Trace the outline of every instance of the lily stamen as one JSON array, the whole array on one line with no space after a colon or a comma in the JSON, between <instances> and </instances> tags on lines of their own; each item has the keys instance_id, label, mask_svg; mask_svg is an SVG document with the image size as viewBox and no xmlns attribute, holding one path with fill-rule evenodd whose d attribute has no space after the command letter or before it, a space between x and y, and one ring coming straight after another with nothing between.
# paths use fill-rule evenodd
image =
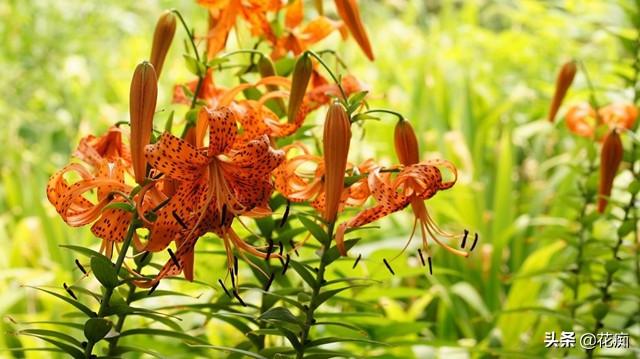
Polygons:
<instances>
[{"instance_id":1,"label":"lily stamen","mask_svg":"<svg viewBox=\"0 0 640 359\"><path fill-rule=\"evenodd\" d=\"M221 286L228 297L230 298L232 297L230 293L229 292L221 279L218 279L218 281Z\"/></svg>"},{"instance_id":2,"label":"lily stamen","mask_svg":"<svg viewBox=\"0 0 640 359\"><path fill-rule=\"evenodd\" d=\"M465 229L464 231L464 235L461 243L461 248L465 249L466 240L469 233L468 230Z\"/></svg>"},{"instance_id":3,"label":"lily stamen","mask_svg":"<svg viewBox=\"0 0 640 359\"><path fill-rule=\"evenodd\" d=\"M352 269L356 269L355 268L361 259L362 258L362 254L359 254L355 261L354 262L353 267L352 265Z\"/></svg>"},{"instance_id":4,"label":"lily stamen","mask_svg":"<svg viewBox=\"0 0 640 359\"><path fill-rule=\"evenodd\" d=\"M386 259L385 257L383 260L383 262L392 275L395 275L395 272L394 271Z\"/></svg>"},{"instance_id":5,"label":"lily stamen","mask_svg":"<svg viewBox=\"0 0 640 359\"><path fill-rule=\"evenodd\" d=\"M75 263L76 265L82 273L86 276L88 274L86 270L79 261L78 259L75 259Z\"/></svg>"},{"instance_id":6,"label":"lily stamen","mask_svg":"<svg viewBox=\"0 0 640 359\"><path fill-rule=\"evenodd\" d=\"M265 284L264 289L265 292L268 292L273 281L275 277L275 273L272 273L269 277L269 278Z\"/></svg>"}]
</instances>

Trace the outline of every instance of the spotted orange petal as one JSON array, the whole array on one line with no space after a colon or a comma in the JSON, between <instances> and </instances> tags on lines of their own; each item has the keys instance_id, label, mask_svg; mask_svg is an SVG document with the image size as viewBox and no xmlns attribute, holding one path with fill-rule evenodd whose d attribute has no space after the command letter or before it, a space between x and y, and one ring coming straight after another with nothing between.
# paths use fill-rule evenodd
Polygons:
<instances>
[{"instance_id":1,"label":"spotted orange petal","mask_svg":"<svg viewBox=\"0 0 640 359\"><path fill-rule=\"evenodd\" d=\"M163 133L157 142L154 144L146 146L145 151L145 155L150 165L170 178L185 181L192 181L202 176L203 166L207 165L208 161L207 157L201 153L192 145L168 133Z\"/></svg>"}]
</instances>

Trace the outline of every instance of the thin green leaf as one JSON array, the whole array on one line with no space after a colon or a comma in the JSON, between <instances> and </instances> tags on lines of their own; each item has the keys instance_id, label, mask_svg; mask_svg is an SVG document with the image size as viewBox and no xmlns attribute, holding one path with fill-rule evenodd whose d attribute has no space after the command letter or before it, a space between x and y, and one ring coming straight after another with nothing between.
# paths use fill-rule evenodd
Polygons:
<instances>
[{"instance_id":1,"label":"thin green leaf","mask_svg":"<svg viewBox=\"0 0 640 359\"><path fill-rule=\"evenodd\" d=\"M211 349L219 351L221 351L229 353L235 353L244 355L248 357L259 359L269 359L259 354L244 350L230 347L210 345L190 345L191 347L200 348Z\"/></svg>"},{"instance_id":2,"label":"thin green leaf","mask_svg":"<svg viewBox=\"0 0 640 359\"><path fill-rule=\"evenodd\" d=\"M318 224L306 217L302 216L298 216L298 219L306 229L308 229L312 236L321 243L326 243L328 238L326 231Z\"/></svg>"},{"instance_id":3,"label":"thin green leaf","mask_svg":"<svg viewBox=\"0 0 640 359\"><path fill-rule=\"evenodd\" d=\"M90 317L96 317L98 313L96 313L86 306L79 302L75 300L66 297L57 293L51 291L36 287L30 286L25 286L27 287L41 291L47 293L56 297L72 305Z\"/></svg>"},{"instance_id":4,"label":"thin green leaf","mask_svg":"<svg viewBox=\"0 0 640 359\"><path fill-rule=\"evenodd\" d=\"M314 287L316 282L314 277L313 275L304 265L293 260L292 261L291 259L289 264L300 276L310 287Z\"/></svg>"},{"instance_id":5,"label":"thin green leaf","mask_svg":"<svg viewBox=\"0 0 640 359\"><path fill-rule=\"evenodd\" d=\"M34 335L48 337L62 340L66 342L81 348L81 344L78 340L71 336L67 334L56 331L43 329L25 329L18 331L18 334L25 335L25 334Z\"/></svg>"},{"instance_id":6,"label":"thin green leaf","mask_svg":"<svg viewBox=\"0 0 640 359\"><path fill-rule=\"evenodd\" d=\"M166 330L149 328L138 328L136 329L131 329L124 331L120 333L120 337L135 335L141 335L162 336L170 338L179 339L189 342L194 342L206 345L210 344L205 340L188 334L183 332Z\"/></svg>"},{"instance_id":7,"label":"thin green leaf","mask_svg":"<svg viewBox=\"0 0 640 359\"><path fill-rule=\"evenodd\" d=\"M76 359L81 359L85 358L84 353L80 350L68 344L52 339L48 337L34 334L24 333L24 335L31 336L35 337L50 343L54 345L71 356Z\"/></svg>"}]
</instances>

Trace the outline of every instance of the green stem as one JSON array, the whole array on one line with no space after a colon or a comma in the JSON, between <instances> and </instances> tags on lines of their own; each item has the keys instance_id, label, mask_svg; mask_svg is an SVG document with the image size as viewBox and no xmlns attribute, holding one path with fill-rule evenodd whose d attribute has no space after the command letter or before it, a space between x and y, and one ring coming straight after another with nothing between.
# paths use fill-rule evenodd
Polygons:
<instances>
[{"instance_id":1,"label":"green stem","mask_svg":"<svg viewBox=\"0 0 640 359\"><path fill-rule=\"evenodd\" d=\"M364 114L375 113L384 113L394 115L401 121L404 121L405 119L403 115L398 112L392 110L384 109L370 109L372 110L365 111Z\"/></svg>"},{"instance_id":2,"label":"green stem","mask_svg":"<svg viewBox=\"0 0 640 359\"><path fill-rule=\"evenodd\" d=\"M120 271L136 230L139 224L137 214L134 213L117 259L115 265L115 270L117 274ZM109 303L115 289L114 287L105 288L105 291L96 317L104 317L109 305ZM91 358L92 354L93 348L96 343L90 340L87 343L85 350L85 358Z\"/></svg>"},{"instance_id":3,"label":"green stem","mask_svg":"<svg viewBox=\"0 0 640 359\"><path fill-rule=\"evenodd\" d=\"M601 288L602 298L602 302L607 305L612 299L610 290L614 280L615 271L607 271L605 282ZM634 212L637 193L632 193L628 203L623 207L624 213L621 223L624 224L632 215L635 216ZM623 242L624 236L618 232L616 244L612 249L612 260L620 260L618 254ZM596 334L604 327L603 318L596 321L595 327L592 333ZM587 357L592 359L593 355L594 349L589 349L587 352ZM634 163L632 162L631 170L635 178L637 175L634 170ZM635 143L632 148L635 152ZM636 253L636 261L638 260Z\"/></svg>"},{"instance_id":4,"label":"green stem","mask_svg":"<svg viewBox=\"0 0 640 359\"><path fill-rule=\"evenodd\" d=\"M340 91L344 101L347 102L348 98L341 84L341 83L333 72L320 55L308 49L305 53L312 56L325 68L332 78L338 87Z\"/></svg>"},{"instance_id":5,"label":"green stem","mask_svg":"<svg viewBox=\"0 0 640 359\"><path fill-rule=\"evenodd\" d=\"M261 58L265 56L261 51L253 49L239 49L241 50L237 50L229 52L219 56L219 58L224 58L232 56L238 54L248 54L259 55Z\"/></svg>"},{"instance_id":6,"label":"green stem","mask_svg":"<svg viewBox=\"0 0 640 359\"><path fill-rule=\"evenodd\" d=\"M348 66L346 64L337 53L335 50L330 49L326 49L316 52L320 55L323 55L324 53L328 53L334 56L336 60L336 62L346 70L348 70Z\"/></svg>"},{"instance_id":7,"label":"green stem","mask_svg":"<svg viewBox=\"0 0 640 359\"><path fill-rule=\"evenodd\" d=\"M590 103L592 107L595 111L596 120L600 123L600 120L599 115L597 109L599 108L599 104L596 97L596 92L595 87L592 82L588 72L585 64L581 61L579 61L579 63L582 69L585 76L586 81L589 88L590 98Z\"/></svg>"},{"instance_id":8,"label":"green stem","mask_svg":"<svg viewBox=\"0 0 640 359\"><path fill-rule=\"evenodd\" d=\"M178 17L184 29L188 36L191 45L194 52L195 57L198 63L200 63L200 56L196 45L194 39L194 34L190 30L186 22L180 12L175 9L170 10ZM195 108L199 94L203 84L205 76L208 70L208 66L205 64L205 70L203 74L198 73L198 81L195 89L190 107L190 109ZM180 138L184 138L192 124L187 123Z\"/></svg>"},{"instance_id":9,"label":"green stem","mask_svg":"<svg viewBox=\"0 0 640 359\"><path fill-rule=\"evenodd\" d=\"M322 243L323 249L313 288L309 305L306 311L306 317L300 337L300 342L301 348L297 354L297 359L301 359L304 358L304 352L306 343L309 337L309 332L311 327L314 323L314 313L317 308L316 302L324 281L324 276L327 264L327 254L330 248L335 222L329 222L327 229L328 238L326 243Z\"/></svg>"},{"instance_id":10,"label":"green stem","mask_svg":"<svg viewBox=\"0 0 640 359\"><path fill-rule=\"evenodd\" d=\"M186 23L186 22L180 12L176 9L172 9L171 11L178 17L184 29L188 36L194 52L197 61L200 62L200 59L196 44L195 45L194 38L194 34L192 34Z\"/></svg>"},{"instance_id":11,"label":"green stem","mask_svg":"<svg viewBox=\"0 0 640 359\"><path fill-rule=\"evenodd\" d=\"M117 346L120 336L115 337L108 340L109 342L108 355L113 356L111 355L116 355ZM114 328L117 333L121 332L125 321L128 314L124 313L118 315L118 320ZM126 304L130 305L132 301L137 288L134 284L128 283L129 291L126 298ZM136 268L136 272L140 273L145 265L138 265Z\"/></svg>"},{"instance_id":12,"label":"green stem","mask_svg":"<svg viewBox=\"0 0 640 359\"><path fill-rule=\"evenodd\" d=\"M575 280L572 287L573 295L573 301L570 313L572 319L575 318L577 307L577 303L579 296L580 278L582 270L584 249L585 240L585 236L590 227L591 226L584 222L588 205L593 201L593 196L587 187L588 180L592 175L596 168L593 163L593 159L590 159L588 167L584 174L584 180L581 186L581 191L584 201L578 219L581 225L579 231L576 261Z\"/></svg>"}]
</instances>

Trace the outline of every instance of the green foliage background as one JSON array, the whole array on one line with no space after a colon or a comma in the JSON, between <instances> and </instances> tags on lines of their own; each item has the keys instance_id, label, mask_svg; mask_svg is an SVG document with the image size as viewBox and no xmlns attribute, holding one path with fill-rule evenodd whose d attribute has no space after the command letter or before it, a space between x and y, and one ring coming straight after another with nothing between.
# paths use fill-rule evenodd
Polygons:
<instances>
[{"instance_id":1,"label":"green foliage background","mask_svg":"<svg viewBox=\"0 0 640 359\"><path fill-rule=\"evenodd\" d=\"M563 123L551 126L545 119L558 66L572 57L583 61L597 88L600 103L634 99L625 78L633 76L633 56L628 54L637 33L626 14L633 1L392 0L360 2L377 58L374 63L367 62L353 41L341 42L336 35L324 43L336 48L353 73L371 86L371 104L405 113L417 129L424 158L443 157L453 161L459 168L461 179L451 191L442 192L427 203L437 221L446 228L469 228L480 233L482 243L469 259L456 258L436 249L434 277L418 266L412 249L392 263L397 274L392 278L381 264L382 257L390 258L404 245L413 224L409 212L380 221L381 230L367 230L353 253L363 253L363 264L351 273L352 261L337 262L332 271L373 278L381 282L354 290L333 305L337 320L363 327L369 339L391 343L391 347L345 345L360 355L383 358L428 357L540 356L551 353L543 345L544 331L567 330L565 275L576 254L567 244L579 208L573 204L581 174L571 168L579 165L581 142L567 132ZM0 125L0 284L1 348L42 347L40 340L11 334L25 322L60 320L69 307L22 285L61 287L62 282L73 283L81 277L74 264L75 254L58 246L63 243L97 247L88 229L68 229L45 199L47 177L67 162L79 138L87 133L99 133L116 121L127 120L129 79L136 64L148 56L155 18L166 8L177 7L197 30L206 26L206 13L192 1L96 1L10 0L0 2ZM224 271L222 256L209 253L223 248L214 236L199 241L195 276L211 288L175 280L165 286L193 297L155 297L144 300L149 306L175 308L184 303L206 303L222 292L214 285ZM356 162L374 156L390 164L395 161L391 133L395 121L387 120L357 129L351 158ZM244 335L222 319L190 312L179 324L183 329L216 345L233 346L244 340ZM173 84L192 79L181 59L183 32L179 31L161 80L159 103L168 104ZM221 352L197 350L170 338L138 336L134 344L176 357L225 356ZM631 300L610 317L608 325L638 334L638 301ZM352 298L372 305L358 316L340 318L339 310ZM578 76L566 104L588 98L585 76ZM617 228L604 222L594 228L595 237L611 241ZM0 351L0 356L50 357L51 353ZM621 250L636 257L638 244L629 238ZM354 334L348 328L329 328L326 333L337 336ZM134 319L129 324L132 328L150 321ZM591 321L589 304L580 314ZM624 188L630 181L624 178L616 184Z\"/></svg>"}]
</instances>

